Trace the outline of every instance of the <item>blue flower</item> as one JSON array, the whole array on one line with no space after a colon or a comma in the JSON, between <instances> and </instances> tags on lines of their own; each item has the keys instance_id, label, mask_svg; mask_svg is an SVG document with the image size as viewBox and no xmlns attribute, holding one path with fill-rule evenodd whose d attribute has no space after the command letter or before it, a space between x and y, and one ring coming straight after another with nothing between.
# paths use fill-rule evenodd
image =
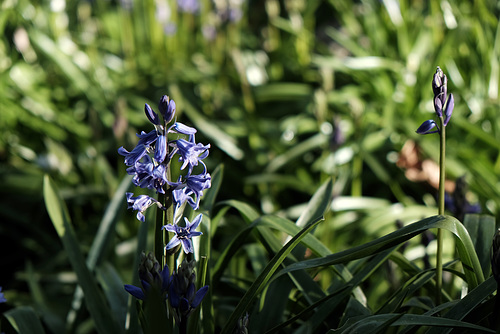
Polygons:
<instances>
[{"instance_id":1,"label":"blue flower","mask_svg":"<svg viewBox=\"0 0 500 334\"><path fill-rule=\"evenodd\" d=\"M173 132L193 136L197 131L195 128L191 127L179 122L175 122L171 127L169 130L169 132Z\"/></svg>"},{"instance_id":2,"label":"blue flower","mask_svg":"<svg viewBox=\"0 0 500 334\"><path fill-rule=\"evenodd\" d=\"M0 285L0 303L4 303L8 301L7 300L4 296L4 293L2 292L2 288Z\"/></svg>"},{"instance_id":3,"label":"blue flower","mask_svg":"<svg viewBox=\"0 0 500 334\"><path fill-rule=\"evenodd\" d=\"M145 217L143 213L143 212L151 206L155 204L156 204L160 207L162 207L160 203L156 200L146 195L140 195L136 197L133 197L134 193L127 192L126 195L128 205L128 209L132 208L133 210L137 210L137 219L143 222L145 221Z\"/></svg>"},{"instance_id":4,"label":"blue flower","mask_svg":"<svg viewBox=\"0 0 500 334\"><path fill-rule=\"evenodd\" d=\"M156 113L149 105L145 104L145 114L149 121L154 125L155 129L147 133L143 131L136 135L139 139L137 146L130 152L123 147L118 148L118 154L123 155L128 174L133 176L132 183L140 188L154 189L157 193L164 194L170 190L173 194L176 209L180 208L187 201L194 209L198 209L203 190L211 187L211 177L206 171L206 167L202 160L208 156L210 145L204 145L195 142L196 129L175 121L168 128L167 126L175 116L176 106L175 102L165 95L160 100L158 106L160 113ZM138 211L137 218L142 221L145 219L143 213L153 203L149 197L140 197L134 198L131 194L128 198L129 206ZM167 172L171 160L178 153L179 161L182 162L181 170L187 169L187 172L179 176L178 182L170 182L167 178ZM168 136L169 132L188 136L188 140L181 138L169 141ZM191 175L194 168L201 163L204 167L204 172L199 175ZM173 188L168 189L167 184Z\"/></svg>"},{"instance_id":5,"label":"blue flower","mask_svg":"<svg viewBox=\"0 0 500 334\"><path fill-rule=\"evenodd\" d=\"M175 141L175 145L176 149L174 151L180 155L179 161L183 162L181 169L182 171L188 165L188 175L190 175L194 166L197 166L200 161L208 156L209 152L210 144L206 145L202 145L201 143L195 143L193 135L193 140L187 141L184 139L180 139Z\"/></svg>"},{"instance_id":6,"label":"blue flower","mask_svg":"<svg viewBox=\"0 0 500 334\"><path fill-rule=\"evenodd\" d=\"M211 187L211 175L206 172L206 165L202 162L204 169L204 173L197 175L188 175L184 181L182 176L180 176L177 182L171 182L167 181L169 185L174 187L173 191L174 199L176 203L176 208L178 208L187 201L194 210L198 209L201 198L203 195L203 190L207 189Z\"/></svg>"},{"instance_id":7,"label":"blue flower","mask_svg":"<svg viewBox=\"0 0 500 334\"><path fill-rule=\"evenodd\" d=\"M163 226L163 230L164 229L175 234L169 242L165 247L166 250L172 249L181 243L183 249L186 254L195 252L193 247L191 238L193 237L202 235L202 232L195 232L194 230L198 227L201 222L202 218L202 214L200 214L194 218L192 222L185 218L186 227L182 227L177 224L168 224Z\"/></svg>"}]
</instances>

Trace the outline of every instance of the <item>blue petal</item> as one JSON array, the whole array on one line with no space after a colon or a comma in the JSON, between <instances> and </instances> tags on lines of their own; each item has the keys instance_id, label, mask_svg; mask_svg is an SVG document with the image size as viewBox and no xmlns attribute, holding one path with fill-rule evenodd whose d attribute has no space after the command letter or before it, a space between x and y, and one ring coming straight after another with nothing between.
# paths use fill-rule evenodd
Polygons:
<instances>
[{"instance_id":1,"label":"blue petal","mask_svg":"<svg viewBox=\"0 0 500 334\"><path fill-rule=\"evenodd\" d=\"M175 279L170 286L168 296L168 298L172 307L177 308L179 305L180 301L180 297L176 292L175 286L177 285Z\"/></svg>"},{"instance_id":2,"label":"blue petal","mask_svg":"<svg viewBox=\"0 0 500 334\"><path fill-rule=\"evenodd\" d=\"M194 253L194 249L192 243L193 242L189 239L181 239L183 249L186 254L190 253Z\"/></svg>"},{"instance_id":3,"label":"blue petal","mask_svg":"<svg viewBox=\"0 0 500 334\"><path fill-rule=\"evenodd\" d=\"M203 215L201 214L198 215L198 216L194 218L192 222L190 223L187 218L185 218L186 224L186 228L188 228L194 230L198 227L202 220Z\"/></svg>"},{"instance_id":4,"label":"blue petal","mask_svg":"<svg viewBox=\"0 0 500 334\"><path fill-rule=\"evenodd\" d=\"M197 131L196 129L188 126L182 123L176 122L172 127L175 132L188 135L192 135L196 133Z\"/></svg>"},{"instance_id":5,"label":"blue petal","mask_svg":"<svg viewBox=\"0 0 500 334\"><path fill-rule=\"evenodd\" d=\"M166 250L176 247L180 242L180 241L177 236L178 235L174 235L167 245L165 247Z\"/></svg>"},{"instance_id":6,"label":"blue petal","mask_svg":"<svg viewBox=\"0 0 500 334\"><path fill-rule=\"evenodd\" d=\"M135 297L141 300L144 300L145 296L143 291L142 289L132 285L124 285L125 290L130 294Z\"/></svg>"},{"instance_id":7,"label":"blue petal","mask_svg":"<svg viewBox=\"0 0 500 334\"><path fill-rule=\"evenodd\" d=\"M198 290L191 304L192 308L196 308L201 302L204 297L208 291L209 287L210 286L206 285Z\"/></svg>"},{"instance_id":8,"label":"blue petal","mask_svg":"<svg viewBox=\"0 0 500 334\"><path fill-rule=\"evenodd\" d=\"M166 136L162 135L161 134L158 138L156 145L155 153L154 158L158 163L162 163L165 159L167 151L167 145Z\"/></svg>"}]
</instances>

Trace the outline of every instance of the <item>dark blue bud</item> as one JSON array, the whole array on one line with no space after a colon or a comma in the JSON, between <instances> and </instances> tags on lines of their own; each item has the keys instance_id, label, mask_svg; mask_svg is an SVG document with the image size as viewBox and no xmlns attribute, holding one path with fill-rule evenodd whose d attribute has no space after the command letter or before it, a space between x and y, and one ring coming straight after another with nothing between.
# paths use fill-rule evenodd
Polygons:
<instances>
[{"instance_id":1,"label":"dark blue bud","mask_svg":"<svg viewBox=\"0 0 500 334\"><path fill-rule=\"evenodd\" d=\"M174 101L169 99L168 95L163 95L160 100L159 103L159 109L164 119L165 123L169 123L173 118L175 114L175 103Z\"/></svg>"},{"instance_id":2,"label":"dark blue bud","mask_svg":"<svg viewBox=\"0 0 500 334\"><path fill-rule=\"evenodd\" d=\"M158 116L146 102L145 107L145 113L150 122L154 124L155 125L159 125L159 118Z\"/></svg>"},{"instance_id":3,"label":"dark blue bud","mask_svg":"<svg viewBox=\"0 0 500 334\"><path fill-rule=\"evenodd\" d=\"M439 128L434 120L427 120L422 123L422 124L416 131L416 133L424 135L424 134L428 134L435 133L439 132ZM435 128L437 128L437 130L431 131L431 130Z\"/></svg>"},{"instance_id":4,"label":"dark blue bud","mask_svg":"<svg viewBox=\"0 0 500 334\"><path fill-rule=\"evenodd\" d=\"M448 123L451 117L454 107L454 99L453 94L450 94L448 98L448 100L446 106L444 110L444 125L445 127Z\"/></svg>"}]
</instances>

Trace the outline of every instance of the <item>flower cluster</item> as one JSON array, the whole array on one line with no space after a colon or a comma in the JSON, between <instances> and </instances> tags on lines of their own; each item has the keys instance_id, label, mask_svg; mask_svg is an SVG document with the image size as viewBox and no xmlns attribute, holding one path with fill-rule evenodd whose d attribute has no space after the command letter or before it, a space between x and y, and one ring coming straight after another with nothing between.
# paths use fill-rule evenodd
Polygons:
<instances>
[{"instance_id":1,"label":"flower cluster","mask_svg":"<svg viewBox=\"0 0 500 334\"><path fill-rule=\"evenodd\" d=\"M151 252L146 256L143 252L141 255L141 263L139 267L139 276L142 287L137 287L133 285L125 285L125 290L133 296L143 301L148 298L149 293L159 293L163 301L168 300L170 305L174 311L177 322L183 321L180 319L186 319L199 305L208 291L208 284L196 291L195 282L196 277L194 271L195 261L186 262L185 260L171 276L169 274L169 268L166 264L162 270L160 270L160 265Z\"/></svg>"},{"instance_id":2,"label":"flower cluster","mask_svg":"<svg viewBox=\"0 0 500 334\"><path fill-rule=\"evenodd\" d=\"M447 77L438 65L436 72L433 77L432 86L434 94L434 100L433 100L435 112L437 116L442 121L441 125L445 127L448 123L452 114L454 106L454 99L453 94L447 95ZM433 120L425 120L416 131L419 134L424 134L439 133L440 131L438 124Z\"/></svg>"},{"instance_id":3,"label":"flower cluster","mask_svg":"<svg viewBox=\"0 0 500 334\"><path fill-rule=\"evenodd\" d=\"M133 176L133 184L139 187L153 190L157 193L172 196L174 204L174 214L175 220L172 225L167 225L163 227L176 234L166 246L167 250L176 246L181 242L185 253L194 252L190 238L201 234L201 232L193 232L202 220L201 214L190 223L186 220L186 227L176 226L182 215L181 211L186 203L197 211L204 190L211 187L211 177L203 160L208 156L210 145L204 145L195 141L196 129L172 120L174 119L176 108L175 102L165 95L159 101L159 115L149 105L145 103L145 115L154 126L154 130L147 133L143 131L137 135L139 139L137 146L130 152L123 147L118 148L118 153L124 157L124 163L128 166L127 173ZM133 196L133 193L126 193L128 208L137 211L137 219L143 222L145 221L144 211L155 204L161 209L166 209L159 201L147 195ZM170 163L177 156L181 164L180 171L186 173L180 175L175 183L169 179L168 174ZM194 174L194 168L200 165L203 171L199 174ZM177 138L171 140L167 139L169 134L177 134Z\"/></svg>"}]
</instances>

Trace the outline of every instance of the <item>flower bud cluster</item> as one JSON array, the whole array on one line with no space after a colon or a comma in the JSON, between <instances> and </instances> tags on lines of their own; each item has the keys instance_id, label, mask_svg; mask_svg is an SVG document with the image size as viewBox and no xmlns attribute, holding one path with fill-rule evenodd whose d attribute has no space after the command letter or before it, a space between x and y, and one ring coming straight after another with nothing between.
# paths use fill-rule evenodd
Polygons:
<instances>
[{"instance_id":1,"label":"flower bud cluster","mask_svg":"<svg viewBox=\"0 0 500 334\"><path fill-rule=\"evenodd\" d=\"M443 119L442 126L447 126L452 114L454 106L454 99L453 94L447 95L447 77L438 65L436 72L433 77L432 83L432 87L434 95L433 103L435 112L438 118ZM440 131L438 124L433 120L425 120L421 125L416 131L419 134L428 134L441 132Z\"/></svg>"},{"instance_id":2,"label":"flower bud cluster","mask_svg":"<svg viewBox=\"0 0 500 334\"><path fill-rule=\"evenodd\" d=\"M197 291L195 285L196 276L194 272L195 261L188 261L184 260L177 270L170 277L169 272L169 268L166 264L162 271L160 265L152 253L150 253L146 256L143 252L141 255L141 263L139 267L139 276L142 288L132 285L125 285L125 290L133 296L141 300L147 300L149 293L160 294L164 302L168 299L170 305L174 311L174 315L177 322L187 318L199 305L208 291L208 284Z\"/></svg>"}]
</instances>

